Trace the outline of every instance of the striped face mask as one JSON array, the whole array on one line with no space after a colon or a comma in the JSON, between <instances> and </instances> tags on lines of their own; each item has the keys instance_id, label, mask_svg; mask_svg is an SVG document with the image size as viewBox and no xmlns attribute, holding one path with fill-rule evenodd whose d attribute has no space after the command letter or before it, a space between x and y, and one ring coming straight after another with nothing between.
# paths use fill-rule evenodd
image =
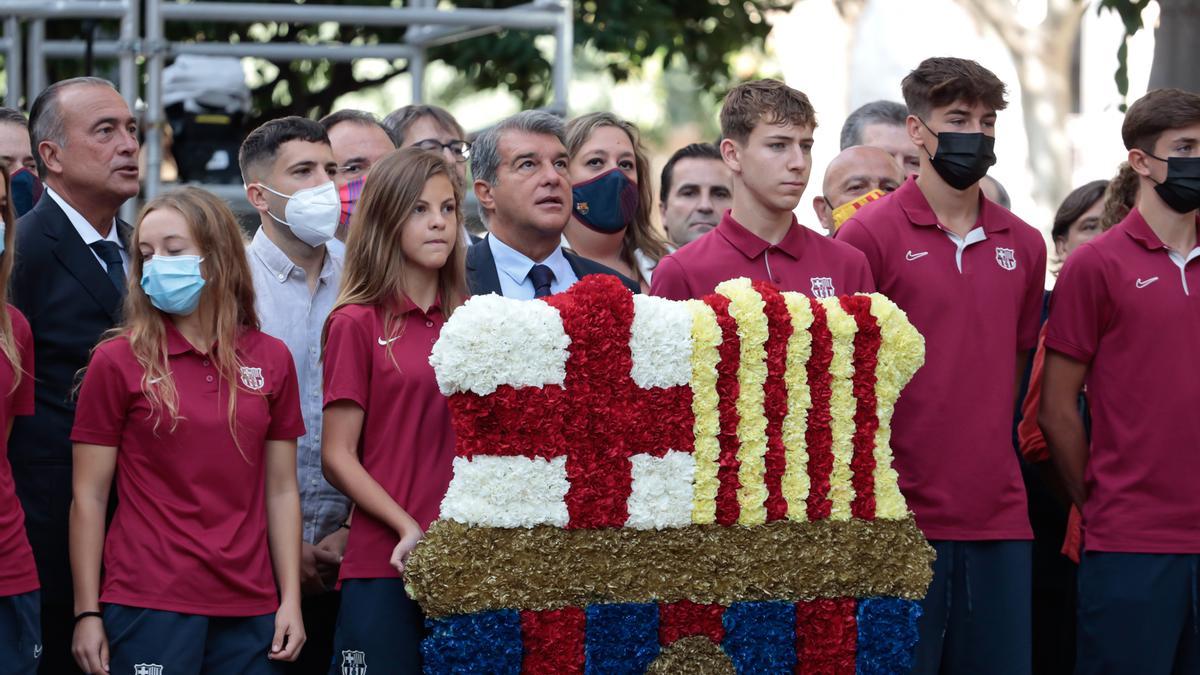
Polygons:
<instances>
[{"instance_id":1,"label":"striped face mask","mask_svg":"<svg viewBox=\"0 0 1200 675\"><path fill-rule=\"evenodd\" d=\"M347 183L339 188L339 197L341 205L341 210L339 223L340 227L345 228L349 225L350 218L354 211L358 200L365 184L366 176L362 176Z\"/></svg>"},{"instance_id":2,"label":"striped face mask","mask_svg":"<svg viewBox=\"0 0 1200 675\"><path fill-rule=\"evenodd\" d=\"M841 205L833 209L831 215L835 232L840 228L842 224L856 213L860 209L867 204L883 197L886 193L879 189L875 189L870 192L865 194L850 202Z\"/></svg>"}]
</instances>

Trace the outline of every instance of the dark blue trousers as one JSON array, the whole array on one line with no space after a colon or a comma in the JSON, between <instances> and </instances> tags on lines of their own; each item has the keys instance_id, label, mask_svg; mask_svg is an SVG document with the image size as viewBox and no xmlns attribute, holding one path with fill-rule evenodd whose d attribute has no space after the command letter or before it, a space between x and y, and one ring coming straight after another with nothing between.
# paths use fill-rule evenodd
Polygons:
<instances>
[{"instance_id":1,"label":"dark blue trousers","mask_svg":"<svg viewBox=\"0 0 1200 675\"><path fill-rule=\"evenodd\" d=\"M104 609L104 625L110 648L110 673L138 675L215 675L280 675L283 671L283 664L267 659L274 632L274 614L246 617L210 617L108 604Z\"/></svg>"},{"instance_id":2,"label":"dark blue trousers","mask_svg":"<svg viewBox=\"0 0 1200 675\"><path fill-rule=\"evenodd\" d=\"M43 649L41 634L40 611L41 604L40 591L32 591L22 594L0 597L0 672L15 675L32 675L36 673Z\"/></svg>"},{"instance_id":3,"label":"dark blue trousers","mask_svg":"<svg viewBox=\"0 0 1200 675\"><path fill-rule=\"evenodd\" d=\"M934 577L922 606L923 613L918 622L919 640L915 653L913 673L925 675L1024 675L1031 672L1031 586L1032 544L1028 541L930 541L938 556L934 564Z\"/></svg>"},{"instance_id":4,"label":"dark blue trousers","mask_svg":"<svg viewBox=\"0 0 1200 675\"><path fill-rule=\"evenodd\" d=\"M334 658L329 671L330 675L403 675L416 674L422 671L420 645L425 635L424 616L418 604L406 594L402 578L384 579L350 579L342 582L340 606L334 644Z\"/></svg>"},{"instance_id":5,"label":"dark blue trousers","mask_svg":"<svg viewBox=\"0 0 1200 675\"><path fill-rule=\"evenodd\" d=\"M1078 577L1077 674L1119 674L1160 675L1200 673L1200 581L1198 577L1200 555L1147 554L1088 552L1082 557Z\"/></svg>"}]
</instances>

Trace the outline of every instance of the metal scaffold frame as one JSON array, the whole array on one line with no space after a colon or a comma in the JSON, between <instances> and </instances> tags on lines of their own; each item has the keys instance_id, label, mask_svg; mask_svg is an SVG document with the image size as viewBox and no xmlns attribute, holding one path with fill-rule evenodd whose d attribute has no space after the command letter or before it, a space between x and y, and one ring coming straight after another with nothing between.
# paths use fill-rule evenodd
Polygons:
<instances>
[{"instance_id":1,"label":"metal scaffold frame","mask_svg":"<svg viewBox=\"0 0 1200 675\"><path fill-rule=\"evenodd\" d=\"M23 93L29 102L46 86L46 60L50 58L81 58L86 48L82 41L45 40L45 21L67 19L115 19L120 21L119 39L94 41L93 56L118 59L118 89L133 109L139 97L138 58L144 56L146 69L144 117L146 164L142 197L147 200L159 194L162 159L163 93L162 73L168 58L183 54L263 58L270 60L302 59L350 61L361 58L406 59L411 78L413 103L424 101L428 49L508 29L547 31L555 37L552 110L565 114L573 54L573 0L536 0L505 9L437 9L438 0L409 0L405 7L391 7L254 2L224 3L204 1L146 0L145 18L140 16L140 0L0 0L0 16L5 24L0 49L6 56L7 88L6 105L17 107ZM241 24L275 22L310 24L333 22L380 26L410 26L402 43L376 45L170 42L165 38L167 22L204 21ZM28 57L29 82L23 81L26 52ZM23 41L22 22L28 22L28 39Z\"/></svg>"}]
</instances>

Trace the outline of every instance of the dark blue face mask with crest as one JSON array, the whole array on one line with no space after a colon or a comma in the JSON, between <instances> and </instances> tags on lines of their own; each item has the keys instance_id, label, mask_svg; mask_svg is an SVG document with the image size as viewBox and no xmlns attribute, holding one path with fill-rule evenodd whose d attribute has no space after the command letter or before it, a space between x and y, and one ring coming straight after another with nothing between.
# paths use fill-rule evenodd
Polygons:
<instances>
[{"instance_id":1,"label":"dark blue face mask with crest","mask_svg":"<svg viewBox=\"0 0 1200 675\"><path fill-rule=\"evenodd\" d=\"M620 233L635 218L639 205L639 194L637 184L630 180L621 169L616 168L572 186L573 200L572 213L577 220L595 231L607 234Z\"/></svg>"}]
</instances>

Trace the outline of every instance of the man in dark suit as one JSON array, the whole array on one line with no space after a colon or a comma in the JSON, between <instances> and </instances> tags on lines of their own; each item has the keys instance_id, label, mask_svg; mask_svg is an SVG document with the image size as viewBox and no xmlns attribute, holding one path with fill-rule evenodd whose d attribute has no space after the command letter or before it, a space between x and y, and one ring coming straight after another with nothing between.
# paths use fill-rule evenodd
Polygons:
<instances>
[{"instance_id":1,"label":"man in dark suit","mask_svg":"<svg viewBox=\"0 0 1200 675\"><path fill-rule=\"evenodd\" d=\"M11 282L12 301L29 319L35 343L35 415L16 420L8 443L16 490L25 512L27 531L36 559L41 584L43 649L40 673L77 673L70 649L75 613L97 607L74 608L68 549L68 522L72 493L72 445L69 439L75 408L73 393L76 377L102 333L119 322L129 261L130 227L115 218L120 206L139 191L137 126L128 106L109 82L96 78L76 78L56 83L42 92L31 107L30 134L39 173L46 187L44 197L17 224L16 260Z\"/></svg>"},{"instance_id":2,"label":"man in dark suit","mask_svg":"<svg viewBox=\"0 0 1200 675\"><path fill-rule=\"evenodd\" d=\"M572 195L567 168L569 158L564 143L562 122L554 115L538 111L526 111L507 118L478 136L472 146L471 165L475 194L480 204L480 215L490 231L485 239L470 246L466 260L468 283L472 294L497 293L506 297L525 299L542 297L565 290L581 277L591 274L612 274L635 293L640 292L636 282L603 265L562 249L562 233L570 216Z\"/></svg>"}]
</instances>

